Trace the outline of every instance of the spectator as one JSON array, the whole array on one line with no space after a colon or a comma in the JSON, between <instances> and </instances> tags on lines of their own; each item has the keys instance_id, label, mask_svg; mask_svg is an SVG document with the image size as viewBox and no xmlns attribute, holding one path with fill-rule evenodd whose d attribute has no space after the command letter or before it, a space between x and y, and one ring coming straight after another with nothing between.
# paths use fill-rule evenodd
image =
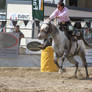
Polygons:
<instances>
[{"instance_id":1,"label":"spectator","mask_svg":"<svg viewBox=\"0 0 92 92\"><path fill-rule=\"evenodd\" d=\"M16 33L19 37L19 44L20 46L21 38L24 38L24 34L20 31L20 26L18 24L16 27L15 25L15 29L14 33Z\"/></svg>"}]
</instances>

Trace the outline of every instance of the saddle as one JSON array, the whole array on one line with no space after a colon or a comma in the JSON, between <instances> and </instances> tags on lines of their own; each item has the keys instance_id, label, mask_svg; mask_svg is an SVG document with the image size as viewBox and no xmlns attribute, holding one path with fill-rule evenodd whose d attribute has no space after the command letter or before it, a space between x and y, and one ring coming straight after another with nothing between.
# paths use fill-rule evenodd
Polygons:
<instances>
[{"instance_id":1,"label":"saddle","mask_svg":"<svg viewBox=\"0 0 92 92\"><path fill-rule=\"evenodd\" d=\"M81 39L81 33L80 29L74 28L71 24L70 22L66 22L64 23L60 23L59 26L60 31L64 31L66 36L67 36L69 40L74 40L72 41L79 40Z\"/></svg>"}]
</instances>

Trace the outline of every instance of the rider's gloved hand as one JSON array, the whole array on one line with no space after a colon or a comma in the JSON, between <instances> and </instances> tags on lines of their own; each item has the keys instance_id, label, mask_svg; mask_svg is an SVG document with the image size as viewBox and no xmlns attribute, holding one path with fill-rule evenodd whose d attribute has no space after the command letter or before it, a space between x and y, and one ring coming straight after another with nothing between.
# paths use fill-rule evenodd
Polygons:
<instances>
[{"instance_id":1,"label":"rider's gloved hand","mask_svg":"<svg viewBox=\"0 0 92 92\"><path fill-rule=\"evenodd\" d=\"M61 18L58 16L54 17L57 18Z\"/></svg>"}]
</instances>

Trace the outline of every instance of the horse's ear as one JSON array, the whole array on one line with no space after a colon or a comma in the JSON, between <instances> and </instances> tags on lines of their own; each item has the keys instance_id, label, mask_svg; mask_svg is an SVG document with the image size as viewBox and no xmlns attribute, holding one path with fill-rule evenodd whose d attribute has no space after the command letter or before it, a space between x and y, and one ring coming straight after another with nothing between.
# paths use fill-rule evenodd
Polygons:
<instances>
[{"instance_id":1,"label":"horse's ear","mask_svg":"<svg viewBox=\"0 0 92 92\"><path fill-rule=\"evenodd\" d=\"M49 23L51 20L50 21L48 17L47 19L44 20L45 23Z\"/></svg>"},{"instance_id":2,"label":"horse's ear","mask_svg":"<svg viewBox=\"0 0 92 92\"><path fill-rule=\"evenodd\" d=\"M51 21L50 22L49 20L48 25L51 26Z\"/></svg>"},{"instance_id":3,"label":"horse's ear","mask_svg":"<svg viewBox=\"0 0 92 92\"><path fill-rule=\"evenodd\" d=\"M51 24L51 20L49 20L49 24Z\"/></svg>"},{"instance_id":4,"label":"horse's ear","mask_svg":"<svg viewBox=\"0 0 92 92\"><path fill-rule=\"evenodd\" d=\"M40 26L44 23L40 21Z\"/></svg>"},{"instance_id":5,"label":"horse's ear","mask_svg":"<svg viewBox=\"0 0 92 92\"><path fill-rule=\"evenodd\" d=\"M46 20L48 25L52 24L51 23L51 20L48 19Z\"/></svg>"}]
</instances>

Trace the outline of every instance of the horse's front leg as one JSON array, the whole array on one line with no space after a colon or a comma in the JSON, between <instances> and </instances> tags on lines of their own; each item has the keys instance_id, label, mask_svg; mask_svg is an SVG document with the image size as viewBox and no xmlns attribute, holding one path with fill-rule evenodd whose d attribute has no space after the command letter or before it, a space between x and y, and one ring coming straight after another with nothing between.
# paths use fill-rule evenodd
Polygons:
<instances>
[{"instance_id":1,"label":"horse's front leg","mask_svg":"<svg viewBox=\"0 0 92 92\"><path fill-rule=\"evenodd\" d=\"M55 57L54 61L57 66L59 69L59 71L57 72L61 73L65 70L61 67L63 67L63 63L60 67L58 61L59 60L59 56L56 54L55 53Z\"/></svg>"},{"instance_id":2,"label":"horse's front leg","mask_svg":"<svg viewBox=\"0 0 92 92\"><path fill-rule=\"evenodd\" d=\"M60 69L60 67L58 63L59 58L57 54L55 52L55 56L54 61L58 68Z\"/></svg>"},{"instance_id":3,"label":"horse's front leg","mask_svg":"<svg viewBox=\"0 0 92 92\"><path fill-rule=\"evenodd\" d=\"M67 58L69 54L69 50L67 49L65 49L62 57L62 62L64 62L65 58Z\"/></svg>"},{"instance_id":4,"label":"horse's front leg","mask_svg":"<svg viewBox=\"0 0 92 92\"><path fill-rule=\"evenodd\" d=\"M67 59L67 57L69 53L67 52L69 51L65 49L62 57L61 69L63 70L63 64L66 57Z\"/></svg>"}]
</instances>

